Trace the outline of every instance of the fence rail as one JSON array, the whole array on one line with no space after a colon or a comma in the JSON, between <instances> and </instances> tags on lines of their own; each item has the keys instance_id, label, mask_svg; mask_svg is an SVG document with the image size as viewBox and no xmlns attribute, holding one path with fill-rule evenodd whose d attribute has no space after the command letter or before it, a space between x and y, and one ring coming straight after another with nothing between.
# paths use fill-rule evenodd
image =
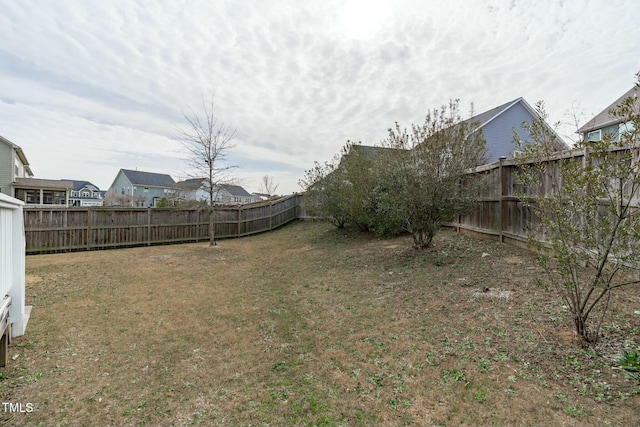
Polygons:
<instances>
[{"instance_id":1,"label":"fence rail","mask_svg":"<svg viewBox=\"0 0 640 427\"><path fill-rule=\"evenodd\" d=\"M204 241L208 240L208 215L206 209L94 207L76 208L49 208L24 206L24 218L27 254L115 248L120 247ZM271 230L300 217L301 209L302 195L296 194L276 200L247 205L231 206L221 206L216 208L216 238L239 237Z\"/></svg>"},{"instance_id":2,"label":"fence rail","mask_svg":"<svg viewBox=\"0 0 640 427\"><path fill-rule=\"evenodd\" d=\"M461 230L496 238L501 241L521 246L525 244L530 236L543 243L547 241L544 230L540 225L540 219L532 208L532 203L523 203L519 196L532 194L543 195L550 194L563 187L561 175L562 162L579 162L584 165L587 158L587 147L557 153L544 161L544 172L537 188L525 189L518 181L517 176L522 164L517 160L505 160L476 168L467 174L466 179L483 179L487 184L485 193L481 194L474 210L466 216L460 216L454 221L445 225ZM634 162L640 162L640 149L636 147L617 147L611 151L615 154L632 154ZM636 207L640 206L639 194L626 194L632 201L632 206Z\"/></svg>"}]
</instances>

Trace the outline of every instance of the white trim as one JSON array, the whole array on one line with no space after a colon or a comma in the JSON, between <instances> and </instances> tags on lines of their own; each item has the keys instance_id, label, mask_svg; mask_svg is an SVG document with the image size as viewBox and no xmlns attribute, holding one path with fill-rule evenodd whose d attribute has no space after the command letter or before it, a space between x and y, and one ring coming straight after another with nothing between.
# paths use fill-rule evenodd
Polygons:
<instances>
[{"instance_id":1,"label":"white trim","mask_svg":"<svg viewBox=\"0 0 640 427\"><path fill-rule=\"evenodd\" d=\"M0 299L8 295L11 299L11 305L9 309L9 322L12 326L12 337L23 336L28 319L28 311L25 305L25 252L26 248L23 213L24 202L0 193Z\"/></svg>"}]
</instances>

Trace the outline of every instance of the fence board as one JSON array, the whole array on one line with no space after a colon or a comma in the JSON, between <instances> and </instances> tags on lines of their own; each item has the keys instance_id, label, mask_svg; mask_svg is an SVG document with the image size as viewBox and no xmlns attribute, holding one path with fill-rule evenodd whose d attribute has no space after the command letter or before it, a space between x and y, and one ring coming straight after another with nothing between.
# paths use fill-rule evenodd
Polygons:
<instances>
[{"instance_id":1,"label":"fence board","mask_svg":"<svg viewBox=\"0 0 640 427\"><path fill-rule=\"evenodd\" d=\"M202 209L161 208L119 208L97 207L73 208L49 208L24 206L24 218L27 254L115 248L120 247L203 241L208 240L208 212ZM296 194L276 200L241 206L221 206L216 208L216 238L239 237L271 230L298 218L303 195Z\"/></svg>"}]
</instances>

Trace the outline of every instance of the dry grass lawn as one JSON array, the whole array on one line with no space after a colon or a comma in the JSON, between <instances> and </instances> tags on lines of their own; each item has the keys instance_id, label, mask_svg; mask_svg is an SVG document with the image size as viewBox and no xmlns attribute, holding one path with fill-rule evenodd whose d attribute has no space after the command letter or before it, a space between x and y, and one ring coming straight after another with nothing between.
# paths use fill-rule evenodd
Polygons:
<instances>
[{"instance_id":1,"label":"dry grass lawn","mask_svg":"<svg viewBox=\"0 0 640 427\"><path fill-rule=\"evenodd\" d=\"M0 393L4 402L33 404L33 412L2 412L3 421L9 426L106 425L346 425L637 425L640 421L640 387L626 379L612 360L623 349L639 346L640 298L637 288L619 292L605 321L601 346L584 350L574 338L567 313L544 281L529 252L495 242L470 238L446 230L437 236L432 251L411 250L409 237L382 240L354 231L340 231L325 223L294 223L271 233L220 242L218 249L207 248L203 243L27 257L27 303L34 306L26 335L12 342L9 366L1 369Z\"/></svg>"}]
</instances>

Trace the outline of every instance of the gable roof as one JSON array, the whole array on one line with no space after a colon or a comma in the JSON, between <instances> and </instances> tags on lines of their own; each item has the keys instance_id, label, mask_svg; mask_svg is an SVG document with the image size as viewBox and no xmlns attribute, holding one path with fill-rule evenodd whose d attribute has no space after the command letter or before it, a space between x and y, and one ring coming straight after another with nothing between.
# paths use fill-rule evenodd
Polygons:
<instances>
[{"instance_id":1,"label":"gable roof","mask_svg":"<svg viewBox=\"0 0 640 427\"><path fill-rule=\"evenodd\" d=\"M233 196L252 197L250 193L249 193L242 187L238 185L234 185L229 184L225 185L221 185L220 187L224 189L228 192Z\"/></svg>"},{"instance_id":2,"label":"gable roof","mask_svg":"<svg viewBox=\"0 0 640 427\"><path fill-rule=\"evenodd\" d=\"M481 129L513 107L519 104L534 118L538 118L540 117L536 111L526 101L522 96L516 99L508 102L476 115L462 122L469 124L477 123L477 127L472 131L474 132ZM564 150L569 148L562 138L545 122L547 128L555 138L554 148L559 151Z\"/></svg>"},{"instance_id":3,"label":"gable roof","mask_svg":"<svg viewBox=\"0 0 640 427\"><path fill-rule=\"evenodd\" d=\"M34 175L31 169L28 161L25 154L21 147L13 143L7 139L1 136L0 137L0 142L2 142L14 149L21 162L22 162L27 173L32 176Z\"/></svg>"},{"instance_id":4,"label":"gable roof","mask_svg":"<svg viewBox=\"0 0 640 427\"><path fill-rule=\"evenodd\" d=\"M629 97L633 97L637 100L640 90L635 86L634 86L615 101L578 129L577 133L585 133L590 131L599 129L616 124L621 123L621 119L613 116L610 114L610 110L614 109L621 104L623 100Z\"/></svg>"},{"instance_id":5,"label":"gable roof","mask_svg":"<svg viewBox=\"0 0 640 427\"><path fill-rule=\"evenodd\" d=\"M478 128L481 128L485 126L490 122L510 108L516 104L521 100L524 102L523 105L530 113L533 111L523 98L518 98L518 99L510 101L499 106L493 108L482 113L476 115L468 119L463 121L468 124L478 123Z\"/></svg>"},{"instance_id":6,"label":"gable roof","mask_svg":"<svg viewBox=\"0 0 640 427\"><path fill-rule=\"evenodd\" d=\"M175 186L175 181L167 174L162 174L140 171L121 169L120 171L124 174L133 185L137 185L153 187L170 188Z\"/></svg>"}]
</instances>

